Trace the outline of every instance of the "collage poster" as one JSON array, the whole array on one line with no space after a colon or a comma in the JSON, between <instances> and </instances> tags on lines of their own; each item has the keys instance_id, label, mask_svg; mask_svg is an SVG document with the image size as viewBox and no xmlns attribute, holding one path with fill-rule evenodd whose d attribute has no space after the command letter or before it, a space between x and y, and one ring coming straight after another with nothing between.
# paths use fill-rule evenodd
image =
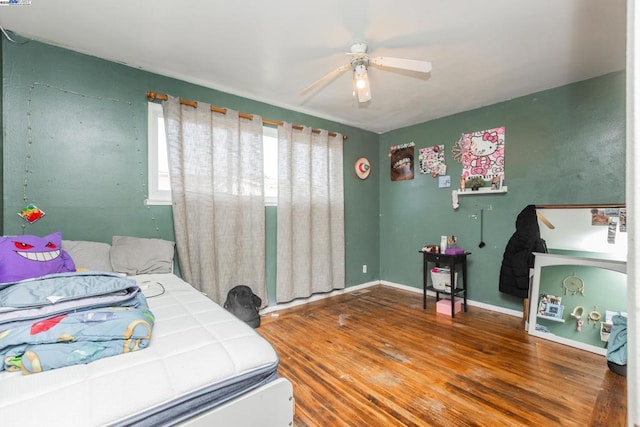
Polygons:
<instances>
[{"instance_id":1,"label":"collage poster","mask_svg":"<svg viewBox=\"0 0 640 427\"><path fill-rule=\"evenodd\" d=\"M444 145L435 145L431 147L422 148L419 150L420 172L422 174L431 174L434 178L437 176L446 174L445 152Z\"/></svg>"}]
</instances>

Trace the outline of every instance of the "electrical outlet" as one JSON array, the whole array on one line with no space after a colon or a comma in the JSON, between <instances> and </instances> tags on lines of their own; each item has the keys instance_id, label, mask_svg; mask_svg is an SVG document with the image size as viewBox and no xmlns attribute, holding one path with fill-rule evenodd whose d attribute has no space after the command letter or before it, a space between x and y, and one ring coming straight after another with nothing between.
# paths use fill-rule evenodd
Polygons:
<instances>
[{"instance_id":1,"label":"electrical outlet","mask_svg":"<svg viewBox=\"0 0 640 427\"><path fill-rule=\"evenodd\" d=\"M363 273L367 273L367 265L363 265L362 267L362 271Z\"/></svg>"}]
</instances>

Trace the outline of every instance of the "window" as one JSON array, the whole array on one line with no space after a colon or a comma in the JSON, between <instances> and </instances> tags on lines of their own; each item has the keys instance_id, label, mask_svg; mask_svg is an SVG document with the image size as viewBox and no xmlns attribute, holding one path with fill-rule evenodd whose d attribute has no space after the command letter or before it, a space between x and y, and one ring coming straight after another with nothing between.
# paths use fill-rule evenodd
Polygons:
<instances>
[{"instance_id":1,"label":"window","mask_svg":"<svg viewBox=\"0 0 640 427\"><path fill-rule=\"evenodd\" d=\"M278 151L277 128L263 126L263 149L264 171L264 186L265 204L273 206L277 205L278 191Z\"/></svg>"},{"instance_id":2,"label":"window","mask_svg":"<svg viewBox=\"0 0 640 427\"><path fill-rule=\"evenodd\" d=\"M171 193L169 172L167 156L166 136L164 126L164 121L162 107L159 103L148 102L148 197L145 204L154 205L166 205L171 204Z\"/></svg>"},{"instance_id":3,"label":"window","mask_svg":"<svg viewBox=\"0 0 640 427\"><path fill-rule=\"evenodd\" d=\"M148 197L145 203L149 205L171 205L171 192L163 114L162 105L149 101L148 106ZM266 205L277 205L277 183L278 179L277 156L278 151L277 134L277 128L263 126L264 166L264 189Z\"/></svg>"}]
</instances>

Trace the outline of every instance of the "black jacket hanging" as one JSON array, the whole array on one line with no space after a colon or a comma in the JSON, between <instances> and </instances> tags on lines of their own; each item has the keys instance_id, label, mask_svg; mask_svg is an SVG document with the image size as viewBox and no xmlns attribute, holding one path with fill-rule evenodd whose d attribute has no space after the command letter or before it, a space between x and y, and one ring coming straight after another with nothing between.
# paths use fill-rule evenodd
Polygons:
<instances>
[{"instance_id":1,"label":"black jacket hanging","mask_svg":"<svg viewBox=\"0 0 640 427\"><path fill-rule=\"evenodd\" d=\"M533 268L535 259L533 252L547 253L545 241L540 236L540 232L537 220L535 205L527 205L518 216L516 220L516 230L508 242L504 252L499 279L499 291L521 298L528 298L529 286L529 269Z\"/></svg>"}]
</instances>

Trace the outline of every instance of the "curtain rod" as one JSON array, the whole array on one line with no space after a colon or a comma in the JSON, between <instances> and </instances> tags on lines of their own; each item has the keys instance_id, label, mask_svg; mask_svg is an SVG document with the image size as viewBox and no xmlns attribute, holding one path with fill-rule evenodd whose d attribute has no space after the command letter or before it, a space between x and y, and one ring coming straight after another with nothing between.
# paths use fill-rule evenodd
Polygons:
<instances>
[{"instance_id":1,"label":"curtain rod","mask_svg":"<svg viewBox=\"0 0 640 427\"><path fill-rule=\"evenodd\" d=\"M148 101L157 100L161 100L165 101L168 100L168 95L149 91L146 93ZM283 122L265 118L262 118L262 123L276 126L280 126L284 124ZM197 101L191 101L180 99L180 104L194 107L197 107L198 103ZM211 111L223 114L227 114L227 109L213 106L211 106ZM243 113L239 113L239 117L251 120L253 120L254 116L250 114ZM291 125L294 129L301 130L305 127L298 125ZM319 134L322 131L318 129L312 129L313 133ZM338 134L330 131L329 136L335 137ZM343 140L347 139L347 135L343 135Z\"/></svg>"}]
</instances>

